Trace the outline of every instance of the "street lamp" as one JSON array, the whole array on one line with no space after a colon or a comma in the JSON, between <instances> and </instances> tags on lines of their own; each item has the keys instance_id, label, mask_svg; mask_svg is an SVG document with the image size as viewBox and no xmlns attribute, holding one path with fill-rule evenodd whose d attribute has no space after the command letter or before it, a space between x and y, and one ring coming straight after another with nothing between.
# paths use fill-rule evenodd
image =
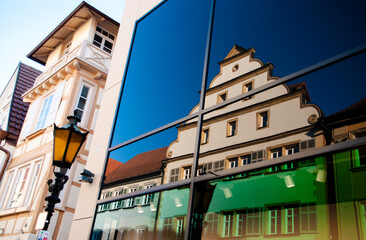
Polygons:
<instances>
[{"instance_id":1,"label":"street lamp","mask_svg":"<svg viewBox=\"0 0 366 240\"><path fill-rule=\"evenodd\" d=\"M81 120L76 116L76 111L74 111L74 115L66 117L69 121L66 125L59 128L54 123L54 133L53 156L53 166L60 168L59 172L54 172L55 176L55 183L51 178L47 183L49 187L49 192L52 194L48 196L44 199L48 202L46 209L47 215L45 223L43 230L47 231L51 218L53 214L55 205L60 202L59 194L63 188L64 184L68 181L68 176L66 175L67 169L69 169L73 163L77 154L85 140L88 132L82 133L76 124Z\"/></svg>"}]
</instances>

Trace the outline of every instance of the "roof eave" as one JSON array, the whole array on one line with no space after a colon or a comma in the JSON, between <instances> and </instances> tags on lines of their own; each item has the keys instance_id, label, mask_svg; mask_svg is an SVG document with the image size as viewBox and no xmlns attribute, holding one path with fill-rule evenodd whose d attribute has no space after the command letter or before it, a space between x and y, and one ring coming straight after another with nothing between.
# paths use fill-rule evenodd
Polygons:
<instances>
[{"instance_id":1,"label":"roof eave","mask_svg":"<svg viewBox=\"0 0 366 240\"><path fill-rule=\"evenodd\" d=\"M49 35L45 38L28 54L27 55L28 58L35 61L40 64L45 65L45 62L33 56L40 48L58 32L61 28L65 26L65 24L83 8L85 7L99 15L103 18L110 22L118 27L119 27L119 23L95 8L84 1L78 6L78 7L74 9L74 11L69 14Z\"/></svg>"}]
</instances>

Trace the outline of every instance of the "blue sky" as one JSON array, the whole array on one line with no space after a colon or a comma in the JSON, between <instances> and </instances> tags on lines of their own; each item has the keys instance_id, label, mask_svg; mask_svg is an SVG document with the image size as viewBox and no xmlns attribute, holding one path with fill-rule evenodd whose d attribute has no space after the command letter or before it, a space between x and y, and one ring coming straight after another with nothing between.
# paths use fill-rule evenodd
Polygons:
<instances>
[{"instance_id":1,"label":"blue sky","mask_svg":"<svg viewBox=\"0 0 366 240\"><path fill-rule=\"evenodd\" d=\"M10 79L16 67L20 61L28 65L30 65L40 70L43 70L43 66L27 58L26 55L35 47L83 1L69 0L12 0L10 1L2 1L0 4L0 27L2 34L0 38L0 70L1 74L0 85L0 92L2 92L7 83ZM115 20L121 23L125 0L107 0L103 1L93 0L88 0L86 2Z\"/></svg>"}]
</instances>

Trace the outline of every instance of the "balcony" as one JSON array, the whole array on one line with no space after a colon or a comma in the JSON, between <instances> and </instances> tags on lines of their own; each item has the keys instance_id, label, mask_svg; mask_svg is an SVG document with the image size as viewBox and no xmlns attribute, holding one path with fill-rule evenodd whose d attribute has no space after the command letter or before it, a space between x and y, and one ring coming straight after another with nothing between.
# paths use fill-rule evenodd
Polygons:
<instances>
[{"instance_id":1,"label":"balcony","mask_svg":"<svg viewBox=\"0 0 366 240\"><path fill-rule=\"evenodd\" d=\"M109 68L112 56L112 55L108 53L93 45L91 42L84 40L83 42L73 49L67 54L58 60L57 63L45 70L43 74L38 77L35 83L35 87L64 67L68 63L72 61L72 60L76 58L94 67L100 71L106 74L108 73Z\"/></svg>"}]
</instances>

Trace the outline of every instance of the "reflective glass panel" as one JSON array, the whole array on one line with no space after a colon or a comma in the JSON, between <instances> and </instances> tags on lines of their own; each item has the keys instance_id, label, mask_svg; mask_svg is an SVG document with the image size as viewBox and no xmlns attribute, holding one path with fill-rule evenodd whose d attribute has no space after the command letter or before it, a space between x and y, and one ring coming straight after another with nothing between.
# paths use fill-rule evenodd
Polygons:
<instances>
[{"instance_id":1,"label":"reflective glass panel","mask_svg":"<svg viewBox=\"0 0 366 240\"><path fill-rule=\"evenodd\" d=\"M319 148L333 143L365 136L363 124L338 128L344 124L361 122L365 117L366 96L365 92L366 82L361 70L366 60L366 53L360 53L337 63L254 95L248 97L204 115L203 120L202 133L205 140L200 147L200 155L199 166L205 166L210 171L212 170L211 163L221 161L217 164L222 170L250 164L287 155L294 154L313 148ZM247 94L259 87L280 80L273 75L277 72L277 68L268 67L238 78L226 78L219 86L210 88L206 91L206 105L214 106L220 103L220 96L224 93L229 96L228 100L243 94ZM240 62L244 57L235 61ZM247 87L252 85L252 89Z\"/></svg>"},{"instance_id":2,"label":"reflective glass panel","mask_svg":"<svg viewBox=\"0 0 366 240\"><path fill-rule=\"evenodd\" d=\"M212 41L212 47L208 80L213 79L219 72L224 75L237 75L249 69L240 63L236 65L229 60L239 52L235 50L231 51L235 44L239 47L256 53L257 58L265 64L271 61L276 67L278 76L284 76L358 46L366 43L366 14L366 2L361 0L319 1L311 0L289 1L272 1L264 3L260 1L222 0L216 0ZM222 71L216 63L231 67L226 71Z\"/></svg>"},{"instance_id":3,"label":"reflective glass panel","mask_svg":"<svg viewBox=\"0 0 366 240\"><path fill-rule=\"evenodd\" d=\"M110 198L117 195L133 192L160 185L179 181L190 178L190 171L192 164L197 121L196 118L146 138L110 152L109 156L100 198L103 199ZM189 138L189 141L183 142L178 138L179 137ZM179 161L179 165L175 164L177 158ZM176 144L180 141L183 144ZM105 194L106 190L110 194ZM182 133L182 129L186 130Z\"/></svg>"},{"instance_id":4,"label":"reflective glass panel","mask_svg":"<svg viewBox=\"0 0 366 240\"><path fill-rule=\"evenodd\" d=\"M195 239L215 239L230 238L245 239L249 238L290 239L327 239L331 238L344 239L358 239L366 233L365 212L366 189L362 183L366 178L365 171L361 166L357 165L359 160L365 158L365 146L358 148L323 156L284 163L215 180L197 183L194 211L194 221L192 233Z\"/></svg>"},{"instance_id":5,"label":"reflective glass panel","mask_svg":"<svg viewBox=\"0 0 366 240\"><path fill-rule=\"evenodd\" d=\"M204 58L208 28L210 5L210 1L197 1L191 0L185 1L171 0L166 2L137 23L136 30L125 79L122 96L112 142L112 146L176 120L189 114L191 110L199 101L199 92L201 88Z\"/></svg>"},{"instance_id":6,"label":"reflective glass panel","mask_svg":"<svg viewBox=\"0 0 366 240\"><path fill-rule=\"evenodd\" d=\"M183 239L185 230L189 191L188 187L160 192L151 193L144 195L103 204L97 206L97 213L94 227L91 239L96 240L102 239L106 240L121 239L129 240L136 239ZM109 194L107 191L102 194Z\"/></svg>"}]
</instances>

